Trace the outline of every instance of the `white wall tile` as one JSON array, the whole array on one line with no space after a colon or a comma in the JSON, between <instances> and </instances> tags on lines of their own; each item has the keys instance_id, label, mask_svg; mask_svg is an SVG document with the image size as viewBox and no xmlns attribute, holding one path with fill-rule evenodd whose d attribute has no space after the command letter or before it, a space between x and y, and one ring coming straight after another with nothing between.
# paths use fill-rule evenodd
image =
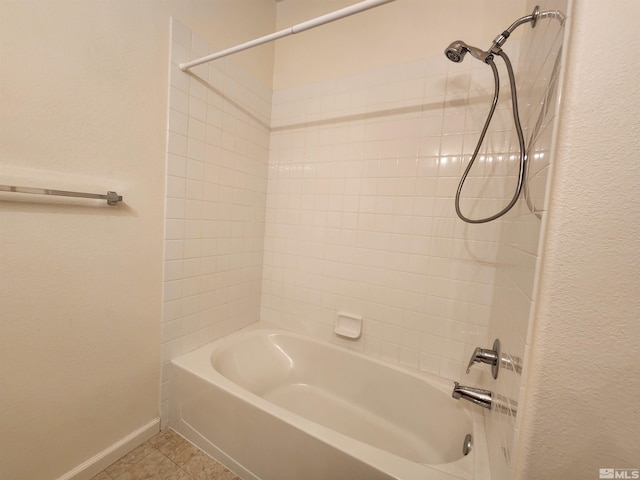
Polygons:
<instances>
[{"instance_id":1,"label":"white wall tile","mask_svg":"<svg viewBox=\"0 0 640 480\"><path fill-rule=\"evenodd\" d=\"M497 249L495 290L491 307L491 318L488 329L490 338L500 337L503 355L508 358L522 360L525 356L530 315L533 302L533 284L537 263L542 209L546 193L547 177L552 159L549 155L554 124L553 113L557 96L555 84L549 80L557 77L560 72L553 70L561 43L560 25L556 20L549 20L535 29L527 30L522 41L523 47L519 63L514 62L520 74L518 89L522 123L526 140L535 139L530 157L529 184L532 201L538 216L528 209L524 200L500 222L499 243ZM507 480L512 477L509 459L514 457L517 446L514 442L517 419L509 415L493 412L485 419L491 460L492 477L497 480ZM485 376L483 382L485 387L506 398L515 405L521 397L523 382L520 374L503 368L497 381ZM509 167L512 161L498 160L485 165L485 171L502 177L504 184L503 192L512 191ZM511 145L516 134L510 128L491 138L494 144ZM562 10L566 8L564 0L550 0L545 8ZM506 127L510 122L508 117L502 117L499 122ZM546 98L550 107L545 109L540 107ZM536 125L540 125L540 130L535 132ZM508 159L518 152L512 151Z\"/></svg>"},{"instance_id":2,"label":"white wall tile","mask_svg":"<svg viewBox=\"0 0 640 480\"><path fill-rule=\"evenodd\" d=\"M487 346L497 331L504 332L506 350L516 356L524 351L527 312L531 302L531 280L537 253L537 223L525 214L484 225L466 225L457 219L452 204L460 175L468 163L484 121L492 87L490 71L472 62L455 65L439 57L273 92L226 59L197 70L214 88L187 76L176 67L182 56L195 57L208 53L208 46L174 21L168 131L165 292L163 361L261 318L377 357L458 380L474 346ZM472 170L462 204L475 217L498 211L509 200L515 165L509 109L500 105L477 164ZM523 91L525 105L538 102L532 95L546 94L545 83L553 56L541 54L543 48L557 48L558 31L549 30L541 46L524 39L535 73ZM541 129L533 168L535 205L543 206L552 126ZM361 314L365 317L364 333L358 342L344 342L331 332L338 309ZM513 422L495 421L487 430L500 446L510 449ZM515 376L499 384L504 394L517 395L519 384ZM523 114L528 135L536 123ZM492 451L492 461L498 462L502 454ZM527 115L537 115L542 109L530 108ZM232 105L220 92L242 106Z\"/></svg>"},{"instance_id":3,"label":"white wall tile","mask_svg":"<svg viewBox=\"0 0 640 480\"><path fill-rule=\"evenodd\" d=\"M362 340L367 353L432 372L458 376L466 341L484 339L492 289L493 275L471 275L473 283L451 282L451 275L465 279L469 271L452 268L453 254L471 263L495 260L496 235L490 236L480 227L481 236L476 239L472 230L459 231L455 227L453 197L461 169L466 119L464 108L443 117L441 103L432 99L445 99L447 84L445 62L417 62L273 93L274 114L271 144L265 246L265 272L283 271L278 266L284 266L283 289L273 290L271 280L263 279L262 315L284 325L327 336L327 330L318 325L333 325L336 309L360 309L367 325L385 325L384 329L366 328ZM313 299L303 295L297 286L308 284L309 279L304 269L287 267L308 265L312 260L322 280L313 287L321 290ZM283 315L274 315L274 308L284 308L292 300L308 315L293 324ZM463 72L450 78L449 87L457 96L469 90L469 73ZM311 226L315 248L307 248L292 240L306 236L305 225ZM347 95L367 90L366 97L345 106ZM429 295L429 279L435 279L439 296ZM432 342L415 342L425 332L432 332ZM309 118L323 121L321 125L299 125ZM313 159L309 169L298 168L304 159ZM448 197L444 203L435 202L438 194ZM455 151L457 155L441 156L442 148L448 153ZM443 124L449 136L442 138ZM334 334L326 338L338 342Z\"/></svg>"},{"instance_id":4,"label":"white wall tile","mask_svg":"<svg viewBox=\"0 0 640 480\"><path fill-rule=\"evenodd\" d=\"M163 399L168 388L166 364L173 358L225 334L258 320L260 296L269 135L267 127L246 113L269 118L271 92L227 61L224 68L207 66L191 70L197 75L212 73L212 85L224 83L232 93L241 92L238 100L247 112L242 112L214 90L175 67L179 62L207 54L210 48L176 20L172 22L173 37L169 99L168 143L166 187L163 328ZM253 89L252 93L232 86L242 77ZM239 151L234 151L239 144L243 146Z\"/></svg>"}]
</instances>

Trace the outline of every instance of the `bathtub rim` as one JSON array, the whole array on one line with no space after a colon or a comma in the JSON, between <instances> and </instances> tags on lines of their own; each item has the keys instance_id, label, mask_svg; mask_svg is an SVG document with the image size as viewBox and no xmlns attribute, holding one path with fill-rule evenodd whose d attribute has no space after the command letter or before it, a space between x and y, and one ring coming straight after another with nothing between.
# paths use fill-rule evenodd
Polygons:
<instances>
[{"instance_id":1,"label":"bathtub rim","mask_svg":"<svg viewBox=\"0 0 640 480\"><path fill-rule=\"evenodd\" d=\"M247 402L293 427L299 428L308 434L323 442L331 444L352 456L358 458L384 473L393 477L406 474L411 478L416 474L414 465L432 470L435 478L445 480L468 480L470 472L472 480L487 480L491 479L483 412L481 408L470 404L462 406L472 425L473 447L471 454L449 463L441 464L422 464L411 461L331 429L281 407L240 386L216 370L212 362L212 357L217 349L224 350L239 340L240 336L258 334L263 335L284 334L350 354L425 382L444 394L449 394L453 385L453 381L433 374L390 362L373 356L267 322L259 321L236 331L171 360L171 369L178 367L208 383L212 384L242 401ZM187 424L196 435L245 471L244 467L236 463L228 454L206 439L193 427Z\"/></svg>"}]
</instances>

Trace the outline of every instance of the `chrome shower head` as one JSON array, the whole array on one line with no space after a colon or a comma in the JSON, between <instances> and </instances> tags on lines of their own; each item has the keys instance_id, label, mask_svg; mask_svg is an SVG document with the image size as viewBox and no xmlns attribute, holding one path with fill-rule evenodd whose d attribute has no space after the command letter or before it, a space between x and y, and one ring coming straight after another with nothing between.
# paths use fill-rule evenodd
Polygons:
<instances>
[{"instance_id":1,"label":"chrome shower head","mask_svg":"<svg viewBox=\"0 0 640 480\"><path fill-rule=\"evenodd\" d=\"M447 58L455 63L461 63L467 53L471 53L473 57L485 62L488 60L486 59L492 55L488 52L483 51L476 47L471 46L460 40L458 40L451 43L445 50L445 54Z\"/></svg>"},{"instance_id":2,"label":"chrome shower head","mask_svg":"<svg viewBox=\"0 0 640 480\"><path fill-rule=\"evenodd\" d=\"M488 51L484 51L476 47L471 46L460 40L453 41L445 50L445 54L449 60L455 63L461 63L466 53L470 53L473 57L486 63L488 63L493 59L493 55L499 53L503 45L507 40L513 31L519 26L525 23L531 23L531 27L535 27L539 18L555 17L559 19L562 24L565 16L558 12L550 11L541 12L539 6L536 6L531 14L520 18L503 32L495 38L491 46Z\"/></svg>"},{"instance_id":3,"label":"chrome shower head","mask_svg":"<svg viewBox=\"0 0 640 480\"><path fill-rule=\"evenodd\" d=\"M455 63L460 63L463 59L467 52L465 48L466 44L461 41L455 41L450 44L445 50L445 54L449 60Z\"/></svg>"}]
</instances>

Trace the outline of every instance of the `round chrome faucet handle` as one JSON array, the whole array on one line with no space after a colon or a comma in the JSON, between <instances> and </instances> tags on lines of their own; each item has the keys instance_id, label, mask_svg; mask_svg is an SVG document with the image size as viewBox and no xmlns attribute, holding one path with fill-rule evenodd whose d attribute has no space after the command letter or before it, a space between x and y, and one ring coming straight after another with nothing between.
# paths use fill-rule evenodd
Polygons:
<instances>
[{"instance_id":1,"label":"round chrome faucet handle","mask_svg":"<svg viewBox=\"0 0 640 480\"><path fill-rule=\"evenodd\" d=\"M492 350L477 347L471 357L467 368L466 373L469 374L472 366L477 363L485 363L492 366L492 375L495 380L497 378L500 364L500 343L499 339L495 339L494 341Z\"/></svg>"},{"instance_id":2,"label":"round chrome faucet handle","mask_svg":"<svg viewBox=\"0 0 640 480\"><path fill-rule=\"evenodd\" d=\"M476 348L470 359L466 370L466 374L469 374L472 366L477 363L480 363L481 361L479 357L483 349L479 348L481 347L476 347Z\"/></svg>"}]
</instances>

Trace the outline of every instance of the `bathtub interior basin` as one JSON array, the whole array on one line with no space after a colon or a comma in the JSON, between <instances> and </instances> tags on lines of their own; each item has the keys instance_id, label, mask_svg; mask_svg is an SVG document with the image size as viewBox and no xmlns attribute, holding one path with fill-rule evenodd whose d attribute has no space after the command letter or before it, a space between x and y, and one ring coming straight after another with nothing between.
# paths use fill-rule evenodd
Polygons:
<instances>
[{"instance_id":1,"label":"bathtub interior basin","mask_svg":"<svg viewBox=\"0 0 640 480\"><path fill-rule=\"evenodd\" d=\"M246 479L327 478L373 478L484 480L489 478L481 412L450 398L451 382L397 367L348 350L294 333L260 326L252 326L172 361L171 426ZM463 456L462 447L466 434L473 434L474 444L471 454ZM331 465L337 469L332 472L322 471Z\"/></svg>"}]
</instances>

